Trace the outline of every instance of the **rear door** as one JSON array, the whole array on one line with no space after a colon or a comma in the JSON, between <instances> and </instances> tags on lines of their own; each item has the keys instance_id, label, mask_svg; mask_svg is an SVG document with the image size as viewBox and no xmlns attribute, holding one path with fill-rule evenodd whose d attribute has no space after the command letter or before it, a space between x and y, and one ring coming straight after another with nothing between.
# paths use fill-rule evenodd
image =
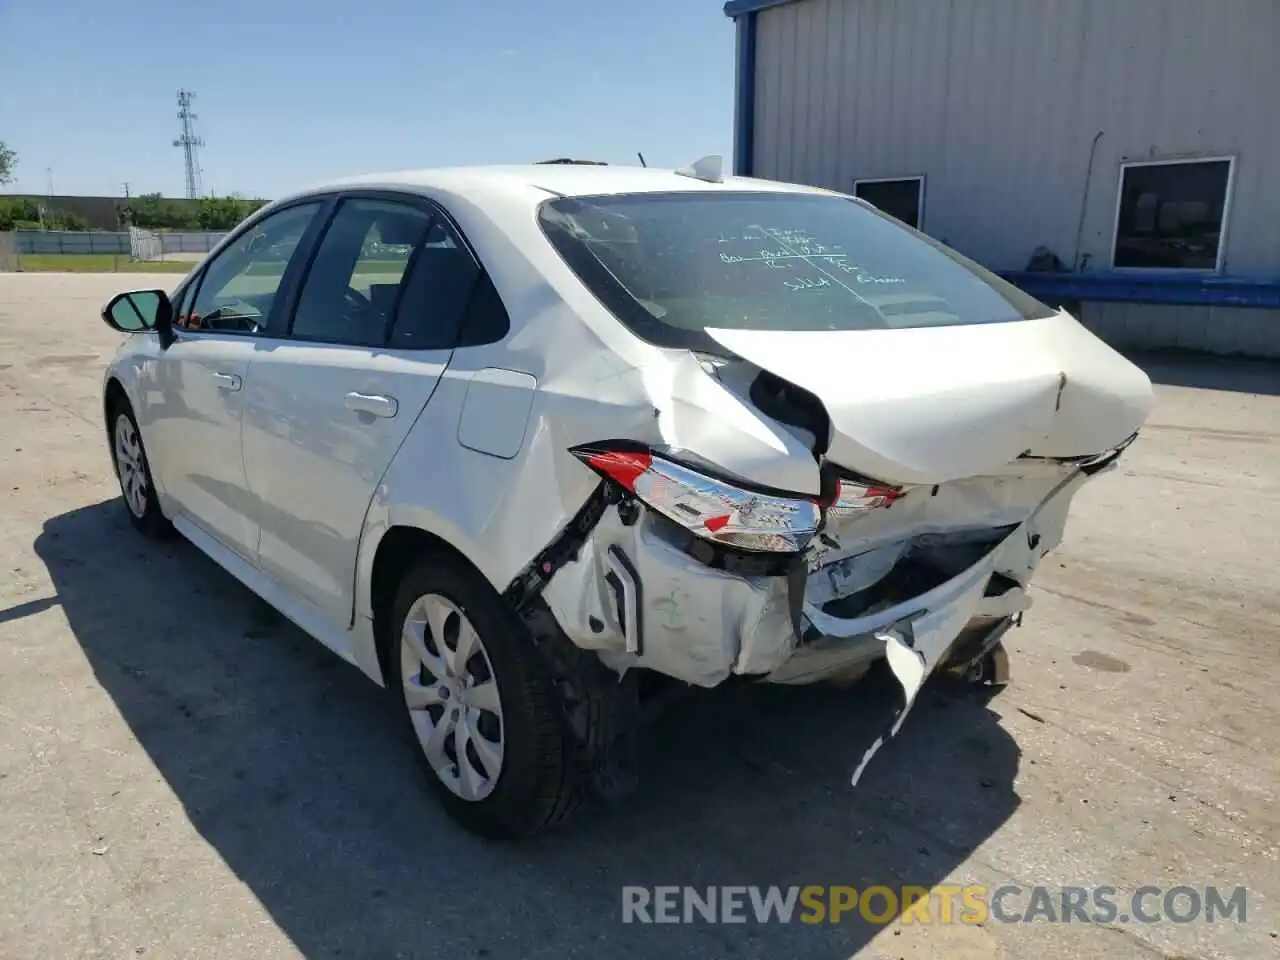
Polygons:
<instances>
[{"instance_id":1,"label":"rear door","mask_svg":"<svg viewBox=\"0 0 1280 960\"><path fill-rule=\"evenodd\" d=\"M446 218L425 200L389 195L357 194L343 197L329 221L299 289L288 335L254 358L245 393L244 453L248 482L259 509L259 564L266 573L314 605L335 624L347 625L353 609L353 574L364 517L378 482L433 392L452 355L462 314L480 269Z\"/></svg>"}]
</instances>

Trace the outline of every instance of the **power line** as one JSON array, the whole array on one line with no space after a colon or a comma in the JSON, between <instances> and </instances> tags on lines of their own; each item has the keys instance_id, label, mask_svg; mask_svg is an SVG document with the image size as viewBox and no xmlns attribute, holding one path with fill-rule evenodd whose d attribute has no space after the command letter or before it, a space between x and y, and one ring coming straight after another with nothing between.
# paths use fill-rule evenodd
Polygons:
<instances>
[{"instance_id":1,"label":"power line","mask_svg":"<svg viewBox=\"0 0 1280 960\"><path fill-rule=\"evenodd\" d=\"M189 199L197 199L202 195L201 176L198 154L198 148L205 145L204 141L195 134L194 122L198 117L191 109L196 93L185 90L178 90L177 97L179 108L178 117L182 122L182 135L172 142L174 146L181 146L184 151L186 194Z\"/></svg>"}]
</instances>

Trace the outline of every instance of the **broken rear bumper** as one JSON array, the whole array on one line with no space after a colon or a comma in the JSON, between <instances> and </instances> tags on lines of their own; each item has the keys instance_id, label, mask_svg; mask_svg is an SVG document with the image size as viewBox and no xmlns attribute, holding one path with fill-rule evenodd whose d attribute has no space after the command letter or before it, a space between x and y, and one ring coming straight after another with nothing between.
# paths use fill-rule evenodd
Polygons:
<instances>
[{"instance_id":1,"label":"broken rear bumper","mask_svg":"<svg viewBox=\"0 0 1280 960\"><path fill-rule=\"evenodd\" d=\"M789 576L713 568L690 555L657 518L630 503L605 503L573 559L559 565L542 588L542 596L567 636L579 647L597 651L602 661L619 672L640 666L695 685L711 688L736 673L779 683L809 683L854 672L887 654L911 701L919 682L946 660L956 642L975 632L987 632L1030 606L1026 586L1041 557L1059 543L1071 499L1089 476L1079 470L1061 482L1027 518L975 552L977 559L913 595L884 597L851 617L838 614L842 597L830 597L825 567L811 573L798 566ZM919 664L907 673L920 673L917 684L899 670L904 650Z\"/></svg>"}]
</instances>

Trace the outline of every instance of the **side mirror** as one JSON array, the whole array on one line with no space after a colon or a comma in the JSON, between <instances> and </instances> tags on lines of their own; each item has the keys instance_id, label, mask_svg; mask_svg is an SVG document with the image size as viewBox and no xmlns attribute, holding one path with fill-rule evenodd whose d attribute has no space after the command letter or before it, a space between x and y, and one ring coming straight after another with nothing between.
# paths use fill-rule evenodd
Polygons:
<instances>
[{"instance_id":1,"label":"side mirror","mask_svg":"<svg viewBox=\"0 0 1280 960\"><path fill-rule=\"evenodd\" d=\"M173 339L172 329L173 307L166 291L155 289L118 294L109 301L102 311L102 318L106 324L116 330L126 333L136 333L154 330L159 336L162 346L167 348Z\"/></svg>"}]
</instances>

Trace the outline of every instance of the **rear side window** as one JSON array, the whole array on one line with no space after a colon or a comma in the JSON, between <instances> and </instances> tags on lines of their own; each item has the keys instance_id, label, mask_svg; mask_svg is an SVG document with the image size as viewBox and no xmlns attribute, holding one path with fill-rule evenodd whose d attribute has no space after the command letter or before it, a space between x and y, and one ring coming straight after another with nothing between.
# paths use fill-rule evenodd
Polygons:
<instances>
[{"instance_id":1,"label":"rear side window","mask_svg":"<svg viewBox=\"0 0 1280 960\"><path fill-rule=\"evenodd\" d=\"M459 328L481 270L446 222L437 216L433 221L424 243L412 263L388 346L400 349L449 349L457 345Z\"/></svg>"},{"instance_id":2,"label":"rear side window","mask_svg":"<svg viewBox=\"0 0 1280 960\"><path fill-rule=\"evenodd\" d=\"M377 200L351 199L343 201L327 230L307 274L295 312L291 334L298 339L362 346L384 346L402 291L405 275L414 253L429 231L432 215L409 205Z\"/></svg>"},{"instance_id":3,"label":"rear side window","mask_svg":"<svg viewBox=\"0 0 1280 960\"><path fill-rule=\"evenodd\" d=\"M1051 315L1054 311L960 254L868 207L847 198L811 194L702 192L558 198L542 204L539 216L545 234L578 277L632 332L660 346L707 348L707 328L813 331L863 330L1008 322Z\"/></svg>"}]
</instances>

